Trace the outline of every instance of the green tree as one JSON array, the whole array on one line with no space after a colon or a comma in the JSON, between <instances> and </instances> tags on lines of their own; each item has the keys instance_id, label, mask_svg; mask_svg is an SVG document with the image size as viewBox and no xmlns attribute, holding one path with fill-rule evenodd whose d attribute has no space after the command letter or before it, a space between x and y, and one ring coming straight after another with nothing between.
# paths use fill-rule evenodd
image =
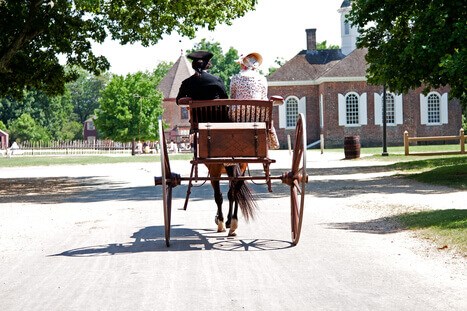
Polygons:
<instances>
[{"instance_id":1,"label":"green tree","mask_svg":"<svg viewBox=\"0 0 467 311\"><path fill-rule=\"evenodd\" d=\"M237 50L232 47L224 54L223 50L219 42L209 42L204 38L199 42L194 45L193 49L186 51L187 54L199 50L209 51L214 54L211 60L212 67L209 71L210 73L219 77L222 79L225 85L227 92L230 93L230 79L232 76L240 71L240 66L236 62L240 57Z\"/></svg>"},{"instance_id":2,"label":"green tree","mask_svg":"<svg viewBox=\"0 0 467 311\"><path fill-rule=\"evenodd\" d=\"M424 86L426 92L430 88L435 88L446 85L450 85L452 95L459 98L466 104L467 74L466 70L467 64L466 40L467 36L467 12L465 2L461 0L443 1L439 0L419 1L396 0L390 1L367 0L353 0L352 8L347 17L350 22L358 27L360 35L357 41L357 46L361 48L368 48L367 60L369 64L368 75L368 82L375 84L385 84L393 91L404 93L411 89Z\"/></svg>"},{"instance_id":3,"label":"green tree","mask_svg":"<svg viewBox=\"0 0 467 311\"><path fill-rule=\"evenodd\" d=\"M172 62L167 62L163 61L162 63L161 61L153 71L152 74L154 81L155 85L159 85L159 84L161 81L166 75L171 68L172 68L173 64Z\"/></svg>"},{"instance_id":4,"label":"green tree","mask_svg":"<svg viewBox=\"0 0 467 311\"><path fill-rule=\"evenodd\" d=\"M324 40L324 41L317 43L317 47L315 48L318 50L333 49L337 49L341 48L337 45L327 45L327 40Z\"/></svg>"},{"instance_id":5,"label":"green tree","mask_svg":"<svg viewBox=\"0 0 467 311\"><path fill-rule=\"evenodd\" d=\"M98 101L100 96L100 92L104 89L110 78L108 75L103 75L97 76L90 74L86 71L78 68L79 75L78 79L67 84L66 88L70 93L73 110L77 117L77 121L82 123L92 115L93 115L95 109L99 107Z\"/></svg>"},{"instance_id":6,"label":"green tree","mask_svg":"<svg viewBox=\"0 0 467 311\"><path fill-rule=\"evenodd\" d=\"M42 126L37 124L33 118L27 113L23 113L20 117L14 120L8 124L8 127L11 141L15 141L19 142L24 141L49 141L50 137L46 129Z\"/></svg>"},{"instance_id":7,"label":"green tree","mask_svg":"<svg viewBox=\"0 0 467 311\"><path fill-rule=\"evenodd\" d=\"M122 44L140 42L144 46L154 45L165 36L174 32L193 38L197 29L204 26L213 31L218 24L229 24L234 19L255 8L257 0L164 1L80 0L27 0L25 1L0 1L0 34L0 96L11 95L20 97L24 87L31 87L54 95L64 93L64 84L79 77L76 71L66 71L56 55L63 55L68 66L78 66L97 75L110 68L106 57L94 55L91 42L102 43L108 36Z\"/></svg>"},{"instance_id":8,"label":"green tree","mask_svg":"<svg viewBox=\"0 0 467 311\"><path fill-rule=\"evenodd\" d=\"M282 67L285 63L286 62L284 58L282 58L276 57L275 61L274 62L277 67L270 67L268 70L268 75L270 75L274 73L278 68Z\"/></svg>"},{"instance_id":9,"label":"green tree","mask_svg":"<svg viewBox=\"0 0 467 311\"><path fill-rule=\"evenodd\" d=\"M75 121L69 121L62 125L63 126L61 130L61 140L69 141L72 140L79 140L83 139L83 123L82 123Z\"/></svg>"},{"instance_id":10,"label":"green tree","mask_svg":"<svg viewBox=\"0 0 467 311\"><path fill-rule=\"evenodd\" d=\"M156 83L153 75L146 73L139 72L135 74L129 74L125 77L116 75L112 79L101 94L100 102L100 108L96 110L96 114L97 118L95 122L96 127L105 138L109 138L115 141L124 142L139 140L153 140L157 139L158 118L163 114L162 104L163 96L155 87Z\"/></svg>"},{"instance_id":11,"label":"green tree","mask_svg":"<svg viewBox=\"0 0 467 311\"><path fill-rule=\"evenodd\" d=\"M73 118L72 109L69 93L66 93L61 96L50 97L40 91L31 90L29 91L24 91L23 94L22 99L15 99L10 97L4 98L0 101L0 117L3 122L7 124L15 120L25 113L32 117L36 124L44 128L52 139L62 139L62 129L65 123L66 123Z\"/></svg>"}]
</instances>

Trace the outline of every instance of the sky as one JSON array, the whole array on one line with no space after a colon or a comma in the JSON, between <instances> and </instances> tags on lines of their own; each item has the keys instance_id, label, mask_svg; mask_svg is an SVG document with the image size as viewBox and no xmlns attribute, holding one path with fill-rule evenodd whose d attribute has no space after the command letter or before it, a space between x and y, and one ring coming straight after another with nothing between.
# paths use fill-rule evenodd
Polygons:
<instances>
[{"instance_id":1,"label":"sky","mask_svg":"<svg viewBox=\"0 0 467 311\"><path fill-rule=\"evenodd\" d=\"M278 58L282 58L287 61L306 48L306 34L305 29L316 28L317 43L327 40L327 44L341 45L340 28L340 15L337 11L340 7L342 0L259 0L255 11L250 11L244 16L233 21L232 25L219 25L213 33L203 29L197 32L196 37L191 40L175 34L168 36L153 46L146 48L137 44L124 46L110 40L101 45L95 45L93 49L97 55L105 55L111 64L110 72L122 75L139 71L153 70L160 61L175 62L183 52L193 48L194 44L204 38L208 41L220 43L224 53L231 47L235 48L241 54L247 54L251 52L259 52L263 57L263 64L260 69L267 72L268 67L274 66L274 61Z\"/></svg>"}]
</instances>

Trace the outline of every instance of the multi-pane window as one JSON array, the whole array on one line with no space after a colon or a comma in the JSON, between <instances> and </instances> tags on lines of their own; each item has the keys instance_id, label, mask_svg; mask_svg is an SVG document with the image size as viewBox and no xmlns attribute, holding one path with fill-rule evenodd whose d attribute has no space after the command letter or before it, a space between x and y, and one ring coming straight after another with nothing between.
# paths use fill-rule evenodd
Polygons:
<instances>
[{"instance_id":1,"label":"multi-pane window","mask_svg":"<svg viewBox=\"0 0 467 311\"><path fill-rule=\"evenodd\" d=\"M350 26L348 22L345 22L344 25L344 33L345 35L349 35L350 31Z\"/></svg>"},{"instance_id":2,"label":"multi-pane window","mask_svg":"<svg viewBox=\"0 0 467 311\"><path fill-rule=\"evenodd\" d=\"M436 94L430 94L427 99L428 124L429 123L440 123L440 99L438 95Z\"/></svg>"},{"instance_id":3,"label":"multi-pane window","mask_svg":"<svg viewBox=\"0 0 467 311\"><path fill-rule=\"evenodd\" d=\"M89 121L87 124L87 130L95 130L95 126L93 121Z\"/></svg>"},{"instance_id":4,"label":"multi-pane window","mask_svg":"<svg viewBox=\"0 0 467 311\"><path fill-rule=\"evenodd\" d=\"M395 124L395 99L393 94L387 93L386 94L386 123L389 124Z\"/></svg>"},{"instance_id":5,"label":"multi-pane window","mask_svg":"<svg viewBox=\"0 0 467 311\"><path fill-rule=\"evenodd\" d=\"M294 127L296 123L298 115L298 101L295 97L291 97L287 99L286 104L286 126L289 127Z\"/></svg>"},{"instance_id":6,"label":"multi-pane window","mask_svg":"<svg viewBox=\"0 0 467 311\"><path fill-rule=\"evenodd\" d=\"M346 123L349 124L359 124L359 99L357 95L355 94L348 94L346 98Z\"/></svg>"},{"instance_id":7,"label":"multi-pane window","mask_svg":"<svg viewBox=\"0 0 467 311\"><path fill-rule=\"evenodd\" d=\"M181 107L181 118L182 120L190 118L188 116L188 111L186 107Z\"/></svg>"}]
</instances>

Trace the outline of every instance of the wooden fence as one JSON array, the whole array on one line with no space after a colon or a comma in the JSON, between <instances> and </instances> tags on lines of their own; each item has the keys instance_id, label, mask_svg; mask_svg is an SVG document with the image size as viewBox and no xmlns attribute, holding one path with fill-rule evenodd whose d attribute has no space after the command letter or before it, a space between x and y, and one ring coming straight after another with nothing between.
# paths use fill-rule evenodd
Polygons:
<instances>
[{"instance_id":1,"label":"wooden fence","mask_svg":"<svg viewBox=\"0 0 467 311\"><path fill-rule=\"evenodd\" d=\"M460 129L458 136L443 136L421 137L410 137L407 131L404 132L404 143L405 155L440 155L461 154L465 154L465 141L464 130ZM409 153L409 146L411 142L418 142L420 141L459 141L460 151L455 151L427 152Z\"/></svg>"}]
</instances>

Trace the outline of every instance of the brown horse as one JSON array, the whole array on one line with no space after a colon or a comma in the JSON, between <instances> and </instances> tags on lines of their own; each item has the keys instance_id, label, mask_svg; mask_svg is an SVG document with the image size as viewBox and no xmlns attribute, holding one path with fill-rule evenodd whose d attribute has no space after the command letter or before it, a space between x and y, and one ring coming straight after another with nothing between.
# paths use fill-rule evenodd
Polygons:
<instances>
[{"instance_id":1,"label":"brown horse","mask_svg":"<svg viewBox=\"0 0 467 311\"><path fill-rule=\"evenodd\" d=\"M220 182L218 178L223 174L227 174L231 179L229 183L228 200L229 198L229 210L226 224L225 225L229 230L228 236L235 236L238 225L238 219L237 214L239 205L245 220L247 221L254 218L254 213L257 207L254 197L250 189L244 180L234 178L243 176L248 166L247 163L240 163L231 165L223 164L206 164L208 168L211 178L211 182L214 192L214 198L218 208L216 218L216 223L218 226L218 232L225 232L226 230L224 226L224 218L222 210L223 196L220 189Z\"/></svg>"}]
</instances>

